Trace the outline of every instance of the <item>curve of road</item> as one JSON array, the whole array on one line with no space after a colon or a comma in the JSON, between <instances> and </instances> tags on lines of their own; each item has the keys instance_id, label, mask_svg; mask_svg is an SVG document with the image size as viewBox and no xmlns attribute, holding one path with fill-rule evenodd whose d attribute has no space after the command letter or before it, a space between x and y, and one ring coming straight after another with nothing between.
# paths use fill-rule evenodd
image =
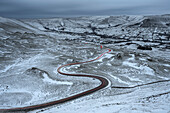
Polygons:
<instances>
[{"instance_id":1,"label":"curve of road","mask_svg":"<svg viewBox=\"0 0 170 113\"><path fill-rule=\"evenodd\" d=\"M88 77L95 78L101 81L101 84L98 86L94 88L83 92L72 96L68 97L58 100L50 102L37 105L35 105L24 107L13 108L5 109L0 109L0 112L8 112L23 111L29 111L37 109L39 109L54 105L63 103L77 98L90 94L99 90L106 87L109 83L109 82L106 78L92 75L80 74L75 74L65 73L60 71L61 69L62 68L68 66L80 64L91 62L92 62L99 59L100 58L105 54L110 52L111 51L109 48L107 52L105 52L96 58L92 60L81 62L68 64L60 66L57 70L58 72L59 73L63 75L74 76Z\"/></svg>"}]
</instances>

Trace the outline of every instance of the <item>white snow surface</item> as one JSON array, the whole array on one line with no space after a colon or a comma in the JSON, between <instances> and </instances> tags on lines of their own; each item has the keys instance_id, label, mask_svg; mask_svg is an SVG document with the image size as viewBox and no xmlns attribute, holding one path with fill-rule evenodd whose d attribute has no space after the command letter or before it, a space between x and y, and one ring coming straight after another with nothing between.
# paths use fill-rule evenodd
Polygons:
<instances>
[{"instance_id":1,"label":"white snow surface","mask_svg":"<svg viewBox=\"0 0 170 113\"><path fill-rule=\"evenodd\" d=\"M50 79L46 73L43 73L43 78L44 76L43 81L46 82L47 82L51 84L59 84L68 85L72 85L73 83L72 82L62 81L56 81L52 79Z\"/></svg>"},{"instance_id":2,"label":"white snow surface","mask_svg":"<svg viewBox=\"0 0 170 113\"><path fill-rule=\"evenodd\" d=\"M33 111L30 113L57 113L128 113L170 113L170 89L169 91L170 83L168 82L156 83L128 89L114 88L111 86L123 86L125 87L138 85L161 80L170 80L170 52L168 48L169 41L168 37L170 32L169 22L170 18L169 16L137 16L133 15L129 16L123 15L121 16L104 16L86 17L64 18L20 20L14 19L8 19L0 17L0 65L0 109L7 108L21 107L45 103L67 97L98 86L101 82L96 79L81 77L64 76L57 73L57 67L58 67L64 64L85 61L95 58L109 48L113 51L106 54L96 61L79 65L71 66L62 68L62 72L87 74L104 77L109 81L109 85L106 87L92 94L61 104ZM138 45L148 45L152 46L152 51L137 49ZM122 53L121 59L116 57L117 53ZM103 50L99 47L103 43Z\"/></svg>"}]
</instances>

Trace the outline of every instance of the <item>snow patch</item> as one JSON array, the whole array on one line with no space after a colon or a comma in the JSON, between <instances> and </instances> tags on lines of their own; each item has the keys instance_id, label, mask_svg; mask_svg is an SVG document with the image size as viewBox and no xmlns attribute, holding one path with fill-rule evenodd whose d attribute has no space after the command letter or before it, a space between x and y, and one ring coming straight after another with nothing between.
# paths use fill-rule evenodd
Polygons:
<instances>
[{"instance_id":1,"label":"snow patch","mask_svg":"<svg viewBox=\"0 0 170 113\"><path fill-rule=\"evenodd\" d=\"M128 84L128 83L124 81L110 73L108 73L108 74L120 83L127 84Z\"/></svg>"},{"instance_id":2,"label":"snow patch","mask_svg":"<svg viewBox=\"0 0 170 113\"><path fill-rule=\"evenodd\" d=\"M11 65L6 66L5 69L1 70L0 73L2 73L6 72L16 66L17 66L17 65L20 61L20 59L17 59L15 63Z\"/></svg>"},{"instance_id":3,"label":"snow patch","mask_svg":"<svg viewBox=\"0 0 170 113\"><path fill-rule=\"evenodd\" d=\"M123 65L132 67L133 68L140 70L145 74L151 75L155 75L154 72L154 70L147 66L141 65L139 64L126 61L125 62L124 60Z\"/></svg>"},{"instance_id":4,"label":"snow patch","mask_svg":"<svg viewBox=\"0 0 170 113\"><path fill-rule=\"evenodd\" d=\"M163 64L164 66L169 67L170 67L170 65L168 64Z\"/></svg>"},{"instance_id":5,"label":"snow patch","mask_svg":"<svg viewBox=\"0 0 170 113\"><path fill-rule=\"evenodd\" d=\"M169 70L165 69L164 70L164 71L169 72Z\"/></svg>"},{"instance_id":6,"label":"snow patch","mask_svg":"<svg viewBox=\"0 0 170 113\"><path fill-rule=\"evenodd\" d=\"M123 62L123 65L127 66L140 70L145 74L151 75L155 75L154 70L147 66L141 65L137 63L133 62L130 61L135 61L135 57L133 53L132 57Z\"/></svg>"},{"instance_id":7,"label":"snow patch","mask_svg":"<svg viewBox=\"0 0 170 113\"><path fill-rule=\"evenodd\" d=\"M56 84L69 85L73 85L73 83L72 82L64 81L56 81L50 78L49 77L46 73L43 73L43 77L44 77L43 81L46 82L50 83L51 84Z\"/></svg>"},{"instance_id":8,"label":"snow patch","mask_svg":"<svg viewBox=\"0 0 170 113\"><path fill-rule=\"evenodd\" d=\"M107 53L99 59L96 61L101 62L103 62L103 59L106 58L110 59L113 55L108 53Z\"/></svg>"}]
</instances>

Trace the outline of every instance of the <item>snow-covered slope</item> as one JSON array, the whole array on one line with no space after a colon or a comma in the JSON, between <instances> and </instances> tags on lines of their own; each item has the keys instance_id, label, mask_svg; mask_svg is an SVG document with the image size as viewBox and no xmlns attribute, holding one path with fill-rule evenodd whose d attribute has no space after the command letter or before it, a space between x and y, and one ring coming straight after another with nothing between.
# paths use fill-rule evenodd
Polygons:
<instances>
[{"instance_id":1,"label":"snow-covered slope","mask_svg":"<svg viewBox=\"0 0 170 113\"><path fill-rule=\"evenodd\" d=\"M110 85L107 88L88 96L63 104L50 107L49 108L31 112L41 112L45 109L44 113L53 112L51 113L59 112L68 113L72 112L79 113L94 112L92 113L105 112L109 113L118 112L122 113L125 112L169 112L169 96L170 98L169 82L160 82L152 84L146 84L151 82L170 79L170 15L144 16L129 16L123 15L121 16L102 16L86 17L64 18L40 19L28 19L18 20L14 19L0 18L0 109L33 105L48 102L75 94L96 86L100 84L98 80L87 78L82 78L63 76L57 73L57 67L64 64L88 60L96 57L105 51L105 48L110 48L112 52L103 56L101 59L92 63L88 63L81 65L71 66L63 69L63 71L74 73L87 73L106 77L110 81ZM134 86L144 84L146 85L128 89L115 89L114 86ZM104 45L102 50L99 45Z\"/></svg>"},{"instance_id":2,"label":"snow-covered slope","mask_svg":"<svg viewBox=\"0 0 170 113\"><path fill-rule=\"evenodd\" d=\"M28 32L32 32L37 30L38 29L34 28L31 26L18 20L13 19L9 19L0 17L0 25L1 29L3 29L10 32L22 32L20 33Z\"/></svg>"}]
</instances>

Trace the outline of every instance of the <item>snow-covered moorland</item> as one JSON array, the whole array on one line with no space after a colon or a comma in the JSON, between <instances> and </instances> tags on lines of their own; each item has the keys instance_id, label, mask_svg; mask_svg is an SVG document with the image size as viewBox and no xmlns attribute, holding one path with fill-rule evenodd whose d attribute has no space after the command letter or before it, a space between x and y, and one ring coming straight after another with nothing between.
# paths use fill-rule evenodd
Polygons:
<instances>
[{"instance_id":1,"label":"snow-covered moorland","mask_svg":"<svg viewBox=\"0 0 170 113\"><path fill-rule=\"evenodd\" d=\"M145 16L102 16L86 17L64 18L40 19L22 19L24 20L9 19L0 17L0 109L4 109L34 105L48 102L70 96L95 87L99 85L100 81L90 78L65 76L57 73L57 68L64 64L89 60L95 58L107 50L105 49L109 47L112 51L106 54L100 59L96 61L79 65L69 66L62 69L63 72L92 74L98 76L102 76L108 79L109 83L108 87L89 95L72 101L42 109L29 112L56 113L115 113L113 112L124 113L130 112L139 113L166 113L170 112L170 88L170 60L170 15ZM130 88L115 88L115 86L126 87L132 87ZM101 50L100 45L104 45ZM165 82L155 82L158 81L163 81L166 80Z\"/></svg>"}]
</instances>

